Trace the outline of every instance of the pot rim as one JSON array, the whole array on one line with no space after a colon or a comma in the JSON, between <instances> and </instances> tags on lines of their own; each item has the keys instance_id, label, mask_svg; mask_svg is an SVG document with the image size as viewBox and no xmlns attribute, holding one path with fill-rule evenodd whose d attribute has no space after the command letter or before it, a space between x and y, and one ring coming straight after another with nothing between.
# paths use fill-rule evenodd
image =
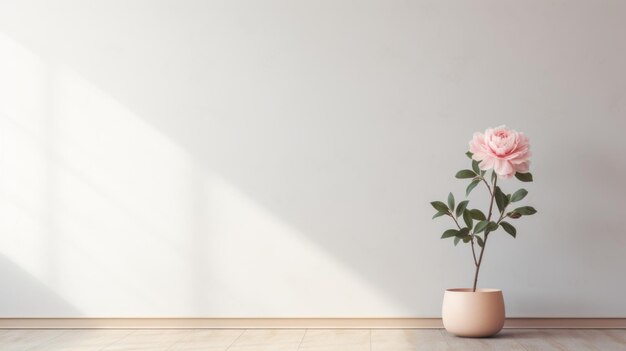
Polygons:
<instances>
[{"instance_id":1,"label":"pot rim","mask_svg":"<svg viewBox=\"0 0 626 351\"><path fill-rule=\"evenodd\" d=\"M475 292L471 291L474 289L470 288L452 288L444 290L447 294L448 292L455 293L502 293L502 289L488 288L477 288Z\"/></svg>"}]
</instances>

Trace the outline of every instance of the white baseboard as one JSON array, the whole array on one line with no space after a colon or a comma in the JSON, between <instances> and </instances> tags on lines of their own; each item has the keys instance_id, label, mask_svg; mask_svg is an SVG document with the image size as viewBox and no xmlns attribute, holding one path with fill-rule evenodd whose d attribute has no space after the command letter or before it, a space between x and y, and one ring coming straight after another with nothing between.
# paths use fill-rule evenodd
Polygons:
<instances>
[{"instance_id":1,"label":"white baseboard","mask_svg":"<svg viewBox=\"0 0 626 351\"><path fill-rule=\"evenodd\" d=\"M0 329L123 329L130 328L134 329L183 328L257 329L268 328L392 328L443 328L441 318L0 318ZM508 318L505 324L505 328L626 328L626 318Z\"/></svg>"}]
</instances>

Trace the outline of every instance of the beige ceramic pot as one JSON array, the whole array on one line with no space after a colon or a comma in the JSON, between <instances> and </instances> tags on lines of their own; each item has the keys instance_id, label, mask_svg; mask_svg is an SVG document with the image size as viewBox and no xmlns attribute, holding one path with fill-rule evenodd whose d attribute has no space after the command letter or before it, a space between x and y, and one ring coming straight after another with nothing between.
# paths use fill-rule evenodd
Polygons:
<instances>
[{"instance_id":1,"label":"beige ceramic pot","mask_svg":"<svg viewBox=\"0 0 626 351\"><path fill-rule=\"evenodd\" d=\"M465 337L487 337L495 335L502 329L505 319L505 309L502 291L498 289L478 289L473 293L471 288L458 288L456 289L448 289L445 291L442 309L442 317L444 326L447 331L455 335Z\"/></svg>"}]
</instances>

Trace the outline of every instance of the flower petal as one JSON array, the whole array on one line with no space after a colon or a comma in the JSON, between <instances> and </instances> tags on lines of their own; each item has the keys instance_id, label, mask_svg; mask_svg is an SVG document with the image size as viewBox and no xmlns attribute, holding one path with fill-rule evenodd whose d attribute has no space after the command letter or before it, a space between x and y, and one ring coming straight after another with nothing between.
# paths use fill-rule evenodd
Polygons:
<instances>
[{"instance_id":1,"label":"flower petal","mask_svg":"<svg viewBox=\"0 0 626 351\"><path fill-rule=\"evenodd\" d=\"M496 159L495 161L494 170L498 176L504 177L507 178L514 174L515 172L514 168L513 167L507 160L501 159Z\"/></svg>"},{"instance_id":2,"label":"flower petal","mask_svg":"<svg viewBox=\"0 0 626 351\"><path fill-rule=\"evenodd\" d=\"M485 171L490 169L493 168L496 159L493 157L486 157L479 163L479 167L480 169Z\"/></svg>"}]
</instances>

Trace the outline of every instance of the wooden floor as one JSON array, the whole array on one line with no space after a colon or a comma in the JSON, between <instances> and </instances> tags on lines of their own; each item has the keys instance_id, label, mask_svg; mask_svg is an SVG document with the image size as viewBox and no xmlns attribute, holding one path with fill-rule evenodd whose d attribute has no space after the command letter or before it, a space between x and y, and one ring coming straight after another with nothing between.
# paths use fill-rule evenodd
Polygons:
<instances>
[{"instance_id":1,"label":"wooden floor","mask_svg":"<svg viewBox=\"0 0 626 351\"><path fill-rule=\"evenodd\" d=\"M380 329L273 329L235 330L186 329L86 330L34 330L0 330L0 350L5 351L47 350L52 351L86 351L107 350L129 351L133 350L154 351L176 350L181 351L298 351L363 351L456 350L539 350L543 351L556 350L626 350L626 329L505 329L497 337L489 339L475 339L457 338L437 329L404 329L400 330Z\"/></svg>"}]
</instances>

